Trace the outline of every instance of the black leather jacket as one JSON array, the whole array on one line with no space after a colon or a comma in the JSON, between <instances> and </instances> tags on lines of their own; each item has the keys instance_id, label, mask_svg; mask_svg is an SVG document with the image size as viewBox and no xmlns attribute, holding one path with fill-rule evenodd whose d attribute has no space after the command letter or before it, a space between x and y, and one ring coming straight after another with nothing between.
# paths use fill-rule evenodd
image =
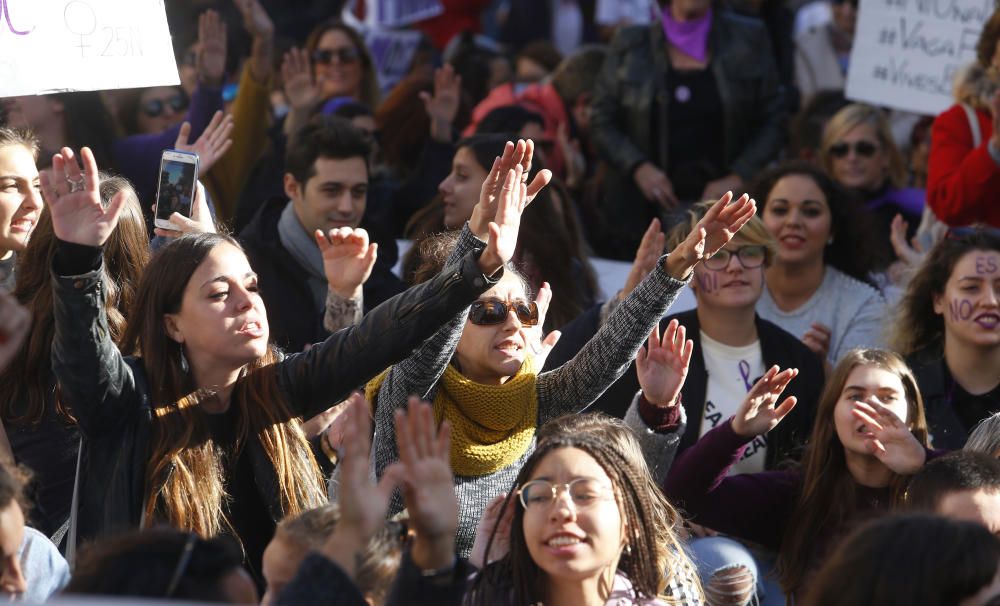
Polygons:
<instances>
[{"instance_id":1,"label":"black leather jacket","mask_svg":"<svg viewBox=\"0 0 1000 606\"><path fill-rule=\"evenodd\" d=\"M631 180L634 171L641 162L650 161L664 169L671 163L668 157L669 137L667 115L670 104L667 84L669 65L666 39L661 23L657 20L649 26L634 26L621 30L613 40L595 88L592 104L591 136L599 153L612 169L604 188L607 220L623 230L619 237L632 236L636 245L655 211ZM778 154L784 141L787 118L786 97L770 47L768 31L759 20L719 11L714 16L709 41L712 70L723 106L725 140L717 143L724 148L725 169L748 181Z\"/></svg>"},{"instance_id":2,"label":"black leather jacket","mask_svg":"<svg viewBox=\"0 0 1000 606\"><path fill-rule=\"evenodd\" d=\"M149 390L141 358L123 357L109 337L100 269L76 276L53 275L55 327L52 362L62 401L78 420L88 455L86 491L81 496L81 515L93 521L93 536L140 525L153 419ZM337 332L305 353L289 355L277 364L278 382L294 415L309 418L348 396L349 392L403 358L495 283L481 274L477 261L480 251L474 251L433 279L399 294L365 315L360 324ZM275 522L282 517L276 474L258 440L250 439L247 445L260 495Z\"/></svg>"}]
</instances>

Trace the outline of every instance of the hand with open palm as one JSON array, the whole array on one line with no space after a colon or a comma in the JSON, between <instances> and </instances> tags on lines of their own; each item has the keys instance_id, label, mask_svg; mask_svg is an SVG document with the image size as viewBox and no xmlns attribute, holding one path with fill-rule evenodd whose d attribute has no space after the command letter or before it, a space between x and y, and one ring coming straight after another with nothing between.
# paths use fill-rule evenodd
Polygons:
<instances>
[{"instance_id":1,"label":"hand with open palm","mask_svg":"<svg viewBox=\"0 0 1000 606\"><path fill-rule=\"evenodd\" d=\"M345 299L355 298L361 295L363 285L370 276L377 258L377 243L369 242L369 236L366 229L344 227L331 230L326 234L317 229L314 236L322 254L324 269L329 289L338 296Z\"/></svg>"},{"instance_id":2,"label":"hand with open palm","mask_svg":"<svg viewBox=\"0 0 1000 606\"><path fill-rule=\"evenodd\" d=\"M516 167L520 165L519 183L526 182L531 169L534 147L533 141L518 140L516 144L508 141L501 157L496 158L481 188L480 200L474 208L469 223L471 232L483 241L487 238L490 218L496 216L498 201L502 198L507 175ZM524 206L530 204L538 194L552 179L551 171L543 168L526 187Z\"/></svg>"},{"instance_id":3,"label":"hand with open palm","mask_svg":"<svg viewBox=\"0 0 1000 606\"><path fill-rule=\"evenodd\" d=\"M873 455L894 472L900 474L914 474L922 468L926 459L926 451L910 430L895 413L880 403L874 397L865 402L856 401L851 412L854 416L868 425L870 436L867 442Z\"/></svg>"},{"instance_id":4,"label":"hand with open palm","mask_svg":"<svg viewBox=\"0 0 1000 606\"><path fill-rule=\"evenodd\" d=\"M636 368L640 386L647 401L658 407L667 408L677 404L679 395L686 379L693 348L693 340L686 340L686 329L674 318L668 325L661 340L658 322L650 335L647 347L640 347L636 357Z\"/></svg>"},{"instance_id":5,"label":"hand with open palm","mask_svg":"<svg viewBox=\"0 0 1000 606\"><path fill-rule=\"evenodd\" d=\"M778 366L773 366L754 384L732 419L732 428L735 433L746 438L751 438L765 434L781 422L794 407L797 399L793 396L788 397L778 406L778 399L791 380L798 374L798 369L786 369L780 372Z\"/></svg>"},{"instance_id":6,"label":"hand with open palm","mask_svg":"<svg viewBox=\"0 0 1000 606\"><path fill-rule=\"evenodd\" d=\"M671 253L665 263L668 274L677 279L686 279L695 265L706 258L710 258L728 243L734 236L756 213L756 203L745 194L733 202L731 192L727 192L719 201L712 206L687 237Z\"/></svg>"},{"instance_id":7,"label":"hand with open palm","mask_svg":"<svg viewBox=\"0 0 1000 606\"><path fill-rule=\"evenodd\" d=\"M56 237L66 242L97 247L103 246L117 224L121 212L127 199L124 189L115 195L106 209L102 203L99 188L99 170L92 152L85 146L81 151L83 169L79 166L75 153L66 147L52 157L52 170L40 173L40 185L45 202L48 206Z\"/></svg>"}]
</instances>

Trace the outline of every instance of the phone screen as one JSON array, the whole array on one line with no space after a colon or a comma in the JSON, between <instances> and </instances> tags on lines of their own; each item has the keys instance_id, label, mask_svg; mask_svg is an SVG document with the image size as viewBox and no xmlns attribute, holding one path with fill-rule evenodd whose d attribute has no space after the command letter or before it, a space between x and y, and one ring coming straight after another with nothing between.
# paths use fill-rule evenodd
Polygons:
<instances>
[{"instance_id":1,"label":"phone screen","mask_svg":"<svg viewBox=\"0 0 1000 606\"><path fill-rule=\"evenodd\" d=\"M166 221L175 212L187 217L191 217L191 208L194 196L196 176L196 164L163 158L161 162L161 167L156 209L156 218Z\"/></svg>"}]
</instances>

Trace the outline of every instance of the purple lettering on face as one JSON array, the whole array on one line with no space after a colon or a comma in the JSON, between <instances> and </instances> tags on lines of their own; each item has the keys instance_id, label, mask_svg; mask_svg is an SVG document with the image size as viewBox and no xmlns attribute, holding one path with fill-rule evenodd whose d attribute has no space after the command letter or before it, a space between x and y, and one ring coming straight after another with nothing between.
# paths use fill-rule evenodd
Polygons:
<instances>
[{"instance_id":1,"label":"purple lettering on face","mask_svg":"<svg viewBox=\"0 0 1000 606\"><path fill-rule=\"evenodd\" d=\"M976 273L980 275L991 274L997 271L998 266L996 257L990 256L983 256L975 258Z\"/></svg>"},{"instance_id":2,"label":"purple lettering on face","mask_svg":"<svg viewBox=\"0 0 1000 606\"><path fill-rule=\"evenodd\" d=\"M715 293L718 289L718 275L714 272L706 272L704 273L696 274L696 276L698 287L707 293Z\"/></svg>"},{"instance_id":3,"label":"purple lettering on face","mask_svg":"<svg viewBox=\"0 0 1000 606\"><path fill-rule=\"evenodd\" d=\"M949 310L952 321L966 321L972 316L973 310L973 305L971 301L964 299L959 300L954 300L949 303Z\"/></svg>"}]
</instances>

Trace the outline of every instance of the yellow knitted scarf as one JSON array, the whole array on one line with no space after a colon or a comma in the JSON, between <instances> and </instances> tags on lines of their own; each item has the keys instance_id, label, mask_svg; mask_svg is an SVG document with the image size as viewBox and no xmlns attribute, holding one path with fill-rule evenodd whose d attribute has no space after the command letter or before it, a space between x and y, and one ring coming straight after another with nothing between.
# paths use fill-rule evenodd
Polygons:
<instances>
[{"instance_id":1,"label":"yellow knitted scarf","mask_svg":"<svg viewBox=\"0 0 1000 606\"><path fill-rule=\"evenodd\" d=\"M456 475L479 476L491 474L513 464L527 451L535 434L538 410L536 383L537 374L533 359L529 355L517 373L502 385L485 385L471 381L449 364L440 380L433 404L436 421L448 420L452 428L451 445L451 464ZM366 388L366 397L373 402L389 370L370 381Z\"/></svg>"}]
</instances>

